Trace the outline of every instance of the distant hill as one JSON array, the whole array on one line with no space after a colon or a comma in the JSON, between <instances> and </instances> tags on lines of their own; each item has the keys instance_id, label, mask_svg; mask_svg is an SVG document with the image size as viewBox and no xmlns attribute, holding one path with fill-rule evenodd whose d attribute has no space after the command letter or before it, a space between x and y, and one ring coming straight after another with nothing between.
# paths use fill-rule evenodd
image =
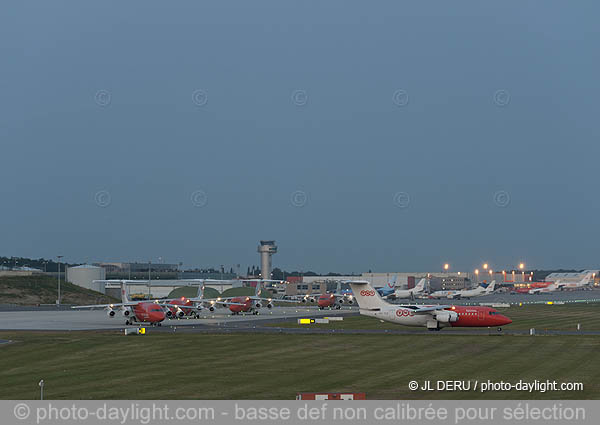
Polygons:
<instances>
[{"instance_id":1,"label":"distant hill","mask_svg":"<svg viewBox=\"0 0 600 425\"><path fill-rule=\"evenodd\" d=\"M55 304L57 296L58 279L45 275L33 275L31 276L14 276L0 277L0 303L9 304L27 305L48 304ZM83 288L79 286L61 280L61 302L64 304L102 304L116 302L120 301L95 291Z\"/></svg>"},{"instance_id":2,"label":"distant hill","mask_svg":"<svg viewBox=\"0 0 600 425\"><path fill-rule=\"evenodd\" d=\"M221 295L216 289L210 288L205 288L205 298L229 297L244 296L253 296L255 292L255 288L249 287L240 287L236 288L232 288L225 290ZM196 287L181 287L175 289L169 293L168 298L177 298L182 297L191 298L197 296L197 291ZM267 298L273 297L271 292L263 289L261 296Z\"/></svg>"},{"instance_id":3,"label":"distant hill","mask_svg":"<svg viewBox=\"0 0 600 425\"><path fill-rule=\"evenodd\" d=\"M232 288L225 290L221 296L224 297L249 296L253 296L255 293L255 288L249 287L240 287L236 288ZM263 289L261 295L261 296L265 298L269 298L274 297L270 291Z\"/></svg>"},{"instance_id":4,"label":"distant hill","mask_svg":"<svg viewBox=\"0 0 600 425\"><path fill-rule=\"evenodd\" d=\"M179 287L171 291L167 297L168 298L177 298L181 297L192 298L197 296L197 287ZM213 288L205 288L204 294L205 298L216 298L220 296L219 292Z\"/></svg>"}]
</instances>

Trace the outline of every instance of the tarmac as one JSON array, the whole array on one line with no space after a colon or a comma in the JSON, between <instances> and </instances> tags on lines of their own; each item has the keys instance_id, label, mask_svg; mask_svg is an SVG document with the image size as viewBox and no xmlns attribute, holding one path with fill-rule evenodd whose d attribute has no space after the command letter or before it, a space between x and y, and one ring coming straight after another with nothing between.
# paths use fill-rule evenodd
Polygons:
<instances>
[{"instance_id":1,"label":"tarmac","mask_svg":"<svg viewBox=\"0 0 600 425\"><path fill-rule=\"evenodd\" d=\"M20 310L0 311L0 330L59 331L108 330L124 329L126 319L118 314L114 317L109 317L104 310L50 310L44 309L38 310L30 309ZM350 314L358 314L358 309L354 307L343 307L339 310L320 310L316 307L310 306L303 307L274 307L268 310L262 308L259 315L246 314L232 315L227 308L219 309L213 313L201 314L200 319L168 319L163 322L161 327L166 328L208 325L212 328L238 322L244 322L263 323L269 321L280 321L288 319L296 319L302 317L320 317Z\"/></svg>"},{"instance_id":2,"label":"tarmac","mask_svg":"<svg viewBox=\"0 0 600 425\"><path fill-rule=\"evenodd\" d=\"M281 328L264 325L290 320L294 321L302 317L316 318L329 316L358 315L358 306L344 306L339 310L320 310L314 305L300 305L302 306L265 308L261 309L259 315L245 314L231 315L229 309L221 308L213 313L207 311L198 319L178 319L165 320L160 327L152 327L153 331L170 332L242 332L299 334L304 333L326 334L330 333L405 334L432 334L425 329L369 330L302 328ZM65 306L28 306L0 305L0 330L47 331L121 330L127 327L124 323L126 319L118 314L114 317L109 317L104 310L73 310ZM423 304L461 304L498 303L523 304L552 302L559 303L593 303L600 302L600 290L580 290L555 292L539 295L501 293L464 300L434 299L398 300L400 304L416 303ZM498 334L496 330L484 329L442 330L441 334L451 335ZM548 335L600 335L600 332L584 331L543 331ZM508 330L500 333L517 335L528 334L527 330Z\"/></svg>"},{"instance_id":3,"label":"tarmac","mask_svg":"<svg viewBox=\"0 0 600 425\"><path fill-rule=\"evenodd\" d=\"M573 303L576 302L600 302L600 290L596 289L592 290L570 290L549 292L535 295L531 294L521 294L513 292L497 292L493 294L469 298L471 299L458 299L438 298L434 299L424 298L417 298L413 301L405 299L399 300L394 300L393 303L398 304L416 303L423 304L455 304L459 305L489 303L502 303L517 304L521 303L525 304L555 302Z\"/></svg>"}]
</instances>

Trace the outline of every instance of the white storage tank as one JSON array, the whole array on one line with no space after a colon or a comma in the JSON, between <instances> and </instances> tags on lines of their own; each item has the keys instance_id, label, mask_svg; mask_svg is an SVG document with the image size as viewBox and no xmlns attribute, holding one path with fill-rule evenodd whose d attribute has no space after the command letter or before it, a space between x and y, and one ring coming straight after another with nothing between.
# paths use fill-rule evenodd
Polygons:
<instances>
[{"instance_id":1,"label":"white storage tank","mask_svg":"<svg viewBox=\"0 0 600 425\"><path fill-rule=\"evenodd\" d=\"M94 280L104 280L106 275L104 268L86 264L67 268L66 280L72 283L85 288L94 290L105 294L105 283L94 283Z\"/></svg>"}]
</instances>

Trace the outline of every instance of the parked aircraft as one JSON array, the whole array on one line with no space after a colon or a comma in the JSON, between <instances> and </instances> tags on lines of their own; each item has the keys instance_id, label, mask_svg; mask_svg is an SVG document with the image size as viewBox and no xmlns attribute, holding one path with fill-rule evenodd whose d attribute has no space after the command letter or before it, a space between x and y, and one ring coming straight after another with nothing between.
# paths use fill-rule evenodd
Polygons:
<instances>
[{"instance_id":1,"label":"parked aircraft","mask_svg":"<svg viewBox=\"0 0 600 425\"><path fill-rule=\"evenodd\" d=\"M457 290L440 290L432 293L427 296L430 298L445 298L450 299L454 298L459 291Z\"/></svg>"},{"instance_id":2,"label":"parked aircraft","mask_svg":"<svg viewBox=\"0 0 600 425\"><path fill-rule=\"evenodd\" d=\"M322 294L318 297L317 302L319 309L331 308L340 309L342 304L346 303L350 305L354 303L354 297L352 291L341 291L341 281L337 282L336 290L334 293L330 293Z\"/></svg>"},{"instance_id":3,"label":"parked aircraft","mask_svg":"<svg viewBox=\"0 0 600 425\"><path fill-rule=\"evenodd\" d=\"M552 283L548 285L548 286L530 289L528 292L529 294L538 295L544 293L554 292L558 290L560 290L560 286L556 283Z\"/></svg>"},{"instance_id":4,"label":"parked aircraft","mask_svg":"<svg viewBox=\"0 0 600 425\"><path fill-rule=\"evenodd\" d=\"M256 315L263 306L269 309L273 307L273 302L291 302L295 303L296 301L291 300L268 298L261 297L262 285L263 280L257 280L255 292L255 296L239 296L226 298L218 302L227 306L232 313L232 315L249 312Z\"/></svg>"},{"instance_id":5,"label":"parked aircraft","mask_svg":"<svg viewBox=\"0 0 600 425\"><path fill-rule=\"evenodd\" d=\"M379 294L380 296L385 297L389 296L393 294L394 294L397 279L397 275L396 275L383 287L375 288Z\"/></svg>"},{"instance_id":6,"label":"parked aircraft","mask_svg":"<svg viewBox=\"0 0 600 425\"><path fill-rule=\"evenodd\" d=\"M203 281L202 284L198 286L197 296L193 298L182 297L168 300L161 300L160 303L166 307L166 316L169 318L177 318L190 317L199 318L199 314L202 310L207 309L211 312L213 312L219 304L224 304L220 298L205 299L204 296L205 285Z\"/></svg>"},{"instance_id":7,"label":"parked aircraft","mask_svg":"<svg viewBox=\"0 0 600 425\"><path fill-rule=\"evenodd\" d=\"M473 306L429 305L396 305L390 304L383 300L368 281L350 281L349 283L352 289L360 309L360 314L391 322L409 326L421 326L433 331L438 331L444 327L498 327L512 323L510 319L491 307Z\"/></svg>"},{"instance_id":8,"label":"parked aircraft","mask_svg":"<svg viewBox=\"0 0 600 425\"><path fill-rule=\"evenodd\" d=\"M160 305L153 301L131 301L128 299L126 286L128 281L123 280L118 282L120 282L121 296L121 303L95 305L73 306L72 309L89 309L102 308L106 310L109 317L115 317L118 313L126 319L125 324L128 325L138 322L161 326L161 322L165 320L166 314L165 309Z\"/></svg>"},{"instance_id":9,"label":"parked aircraft","mask_svg":"<svg viewBox=\"0 0 600 425\"><path fill-rule=\"evenodd\" d=\"M418 295L423 294L425 290L426 279L422 278L414 288L409 289L405 290L401 289L396 289L393 294L388 295L387 297L392 298L402 299L407 298L413 298Z\"/></svg>"},{"instance_id":10,"label":"parked aircraft","mask_svg":"<svg viewBox=\"0 0 600 425\"><path fill-rule=\"evenodd\" d=\"M577 282L562 282L559 280L554 283L562 290L565 289L576 289L585 287L590 285L590 280L593 276L593 273L587 273L581 281Z\"/></svg>"},{"instance_id":11,"label":"parked aircraft","mask_svg":"<svg viewBox=\"0 0 600 425\"><path fill-rule=\"evenodd\" d=\"M458 291L454 298L464 298L469 299L475 297L492 294L495 289L496 281L494 280L489 284L485 287L480 285L476 288L472 289L465 289Z\"/></svg>"}]
</instances>

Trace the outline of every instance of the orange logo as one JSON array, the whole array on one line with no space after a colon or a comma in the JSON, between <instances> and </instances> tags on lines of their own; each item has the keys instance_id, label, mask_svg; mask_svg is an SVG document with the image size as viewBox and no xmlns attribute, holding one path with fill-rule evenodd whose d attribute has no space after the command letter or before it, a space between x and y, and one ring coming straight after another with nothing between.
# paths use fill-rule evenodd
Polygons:
<instances>
[{"instance_id":1,"label":"orange logo","mask_svg":"<svg viewBox=\"0 0 600 425\"><path fill-rule=\"evenodd\" d=\"M373 290L361 290L360 293L361 296L373 296L375 295L375 291Z\"/></svg>"}]
</instances>

